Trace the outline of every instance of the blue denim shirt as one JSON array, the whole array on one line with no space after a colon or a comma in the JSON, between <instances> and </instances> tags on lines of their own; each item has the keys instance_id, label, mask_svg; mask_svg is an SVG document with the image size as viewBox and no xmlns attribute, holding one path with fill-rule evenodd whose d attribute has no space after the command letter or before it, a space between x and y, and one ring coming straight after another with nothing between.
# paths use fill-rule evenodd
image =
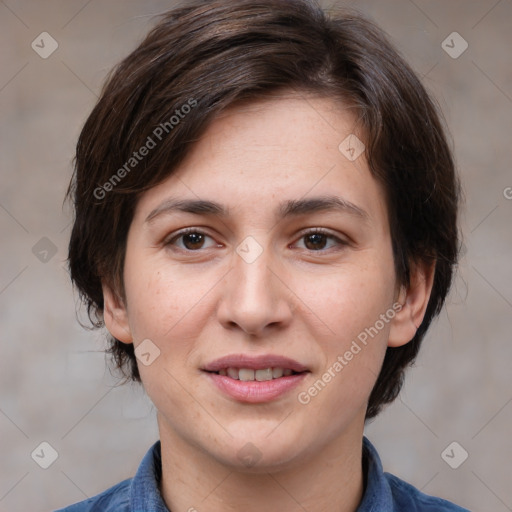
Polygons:
<instances>
[{"instance_id":1,"label":"blue denim shirt","mask_svg":"<svg viewBox=\"0 0 512 512\"><path fill-rule=\"evenodd\" d=\"M368 439L363 437L363 456L367 470L366 489L362 500L356 512L469 512L469 511L442 499L426 495L411 485L388 473L384 473L378 453ZM159 482L161 475L161 453L160 440L152 446L143 459L134 477L123 481L98 495L76 504L55 512L170 512L163 500L159 491ZM189 510L194 511L193 502Z\"/></svg>"}]
</instances>

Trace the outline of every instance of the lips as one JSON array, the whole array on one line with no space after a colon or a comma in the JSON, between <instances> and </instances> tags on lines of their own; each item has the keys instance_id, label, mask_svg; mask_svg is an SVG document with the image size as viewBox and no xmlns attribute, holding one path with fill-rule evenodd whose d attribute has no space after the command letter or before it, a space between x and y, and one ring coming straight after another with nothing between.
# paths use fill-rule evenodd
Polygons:
<instances>
[{"instance_id":1,"label":"lips","mask_svg":"<svg viewBox=\"0 0 512 512\"><path fill-rule=\"evenodd\" d=\"M271 401L285 394L298 385L310 370L296 361L282 356L271 355L251 356L239 354L222 357L208 364L202 369L219 390L238 401L254 403Z\"/></svg>"},{"instance_id":2,"label":"lips","mask_svg":"<svg viewBox=\"0 0 512 512\"><path fill-rule=\"evenodd\" d=\"M241 369L264 370L270 368L282 368L283 371L288 370L298 373L309 371L307 367L292 359L283 356L275 355L271 355L251 356L243 354L235 354L220 358L206 365L203 370L210 372L217 372L230 368Z\"/></svg>"}]
</instances>

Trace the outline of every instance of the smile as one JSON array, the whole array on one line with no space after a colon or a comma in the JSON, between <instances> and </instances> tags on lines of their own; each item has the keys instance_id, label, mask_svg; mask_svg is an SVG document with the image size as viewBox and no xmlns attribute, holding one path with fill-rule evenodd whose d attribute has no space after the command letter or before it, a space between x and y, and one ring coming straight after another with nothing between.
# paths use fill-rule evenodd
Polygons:
<instances>
[{"instance_id":1,"label":"smile","mask_svg":"<svg viewBox=\"0 0 512 512\"><path fill-rule=\"evenodd\" d=\"M201 368L215 388L225 396L238 402L255 403L269 402L285 396L303 380L310 371L307 367L296 361L287 357L269 354L256 356L247 354L236 354L222 357Z\"/></svg>"},{"instance_id":2,"label":"smile","mask_svg":"<svg viewBox=\"0 0 512 512\"><path fill-rule=\"evenodd\" d=\"M220 370L216 373L222 376L227 376L232 379L244 381L257 381L262 382L289 376L298 373L289 368L276 367L272 368L271 367L262 369L240 368L229 367Z\"/></svg>"}]
</instances>

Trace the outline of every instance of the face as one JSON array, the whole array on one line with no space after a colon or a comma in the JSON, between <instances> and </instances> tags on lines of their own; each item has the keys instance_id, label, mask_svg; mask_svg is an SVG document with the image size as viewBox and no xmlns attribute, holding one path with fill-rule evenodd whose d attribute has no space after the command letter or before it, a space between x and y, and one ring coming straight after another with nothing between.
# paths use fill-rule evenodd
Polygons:
<instances>
[{"instance_id":1,"label":"face","mask_svg":"<svg viewBox=\"0 0 512 512\"><path fill-rule=\"evenodd\" d=\"M140 199L128 235L124 274L126 301L120 304L109 290L105 290L105 321L111 333L123 342L134 343L143 385L157 408L161 436L198 449L222 464L242 468L250 460L252 468L286 467L349 439L361 437L368 398L379 372L388 345L402 345L414 336L411 323L417 322L422 307L413 308L417 297L398 297L387 211L383 190L370 173L364 159L341 142L357 130L351 111L329 99L283 95L227 111L211 125L180 167L165 181L145 193Z\"/></svg>"}]
</instances>

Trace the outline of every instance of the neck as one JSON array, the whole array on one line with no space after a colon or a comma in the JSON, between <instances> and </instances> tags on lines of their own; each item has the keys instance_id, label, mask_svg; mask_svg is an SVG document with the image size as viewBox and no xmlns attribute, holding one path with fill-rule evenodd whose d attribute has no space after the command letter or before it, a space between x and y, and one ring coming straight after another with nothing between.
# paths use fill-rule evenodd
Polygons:
<instances>
[{"instance_id":1,"label":"neck","mask_svg":"<svg viewBox=\"0 0 512 512\"><path fill-rule=\"evenodd\" d=\"M301 461L295 461L283 469L264 468L256 472L248 472L223 464L209 454L187 443L173 432L166 428L159 417L162 458L162 473L161 492L168 509L173 512L198 512L204 510L211 512L233 512L237 511L258 512L262 510L284 510L292 512L355 512L363 496L362 445L362 431L335 440L316 453L304 456Z\"/></svg>"}]
</instances>

